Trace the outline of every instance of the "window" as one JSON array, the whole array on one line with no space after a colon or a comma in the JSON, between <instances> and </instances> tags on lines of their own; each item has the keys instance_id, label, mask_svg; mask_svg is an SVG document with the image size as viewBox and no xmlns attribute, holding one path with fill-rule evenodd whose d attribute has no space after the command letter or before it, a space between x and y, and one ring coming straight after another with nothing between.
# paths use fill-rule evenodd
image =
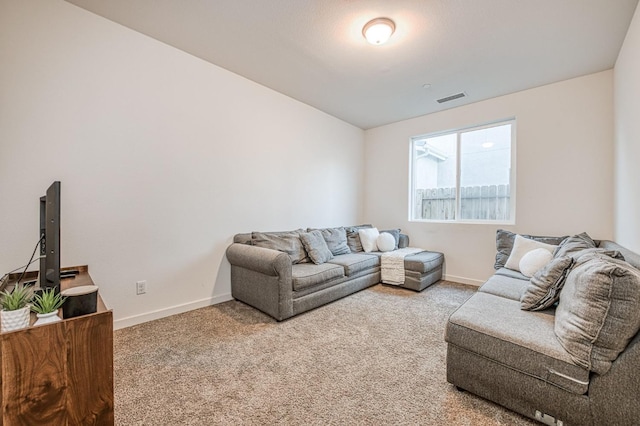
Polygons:
<instances>
[{"instance_id":1,"label":"window","mask_svg":"<svg viewBox=\"0 0 640 426\"><path fill-rule=\"evenodd\" d=\"M486 222L515 223L514 170L515 146L515 119L505 121L442 133L414 137L411 141L411 175L410 220L423 221Z\"/></svg>"}]
</instances>

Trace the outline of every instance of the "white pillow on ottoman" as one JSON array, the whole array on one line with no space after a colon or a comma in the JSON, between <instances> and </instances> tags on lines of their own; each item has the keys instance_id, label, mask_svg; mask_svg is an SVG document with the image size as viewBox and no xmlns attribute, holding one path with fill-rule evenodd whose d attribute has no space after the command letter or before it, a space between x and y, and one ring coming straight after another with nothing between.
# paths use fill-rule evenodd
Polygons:
<instances>
[{"instance_id":1,"label":"white pillow on ottoman","mask_svg":"<svg viewBox=\"0 0 640 426\"><path fill-rule=\"evenodd\" d=\"M544 248L539 248L528 252L521 259L519 263L520 272L527 277L532 277L537 272L545 266L551 261L553 257L552 253L548 250Z\"/></svg>"},{"instance_id":2,"label":"white pillow on ottoman","mask_svg":"<svg viewBox=\"0 0 640 426\"><path fill-rule=\"evenodd\" d=\"M363 228L358 230L358 232L364 252L369 252L376 251L378 250L377 243L377 239L380 235L377 228Z\"/></svg>"},{"instance_id":3,"label":"white pillow on ottoman","mask_svg":"<svg viewBox=\"0 0 640 426\"><path fill-rule=\"evenodd\" d=\"M381 232L376 241L377 245L379 251L384 252L393 251L395 248L395 237L391 234L387 232Z\"/></svg>"}]
</instances>

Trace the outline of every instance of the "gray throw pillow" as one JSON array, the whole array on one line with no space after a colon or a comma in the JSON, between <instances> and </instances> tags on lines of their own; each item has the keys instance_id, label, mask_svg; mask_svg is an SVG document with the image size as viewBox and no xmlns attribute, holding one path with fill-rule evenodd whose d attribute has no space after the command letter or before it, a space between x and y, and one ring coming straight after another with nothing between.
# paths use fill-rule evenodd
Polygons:
<instances>
[{"instance_id":1,"label":"gray throw pillow","mask_svg":"<svg viewBox=\"0 0 640 426\"><path fill-rule=\"evenodd\" d=\"M544 236L537 236L518 234L501 229L496 230L496 248L497 250L494 267L497 270L504 267L512 251L516 235L520 235L525 238L533 239L533 240L552 245L559 245L567 236L560 237Z\"/></svg>"},{"instance_id":2,"label":"gray throw pillow","mask_svg":"<svg viewBox=\"0 0 640 426\"><path fill-rule=\"evenodd\" d=\"M328 228L319 230L322 234L327 246L331 252L334 256L352 253L347 244L347 237L346 230L342 227L338 228Z\"/></svg>"},{"instance_id":3,"label":"gray throw pillow","mask_svg":"<svg viewBox=\"0 0 640 426\"><path fill-rule=\"evenodd\" d=\"M381 233L385 232L390 234L394 237L395 241L394 251L395 249L396 251L399 247L400 233L401 230L399 229L392 229L390 230L381 230L380 233Z\"/></svg>"},{"instance_id":4,"label":"gray throw pillow","mask_svg":"<svg viewBox=\"0 0 640 426\"><path fill-rule=\"evenodd\" d=\"M640 271L623 261L598 253L589 253L577 259L575 265L569 274L560 295L560 300L556 311L554 331L559 341L576 364L599 374L604 374L610 369L611 364L626 347L628 343L640 328Z\"/></svg>"},{"instance_id":5,"label":"gray throw pillow","mask_svg":"<svg viewBox=\"0 0 640 426\"><path fill-rule=\"evenodd\" d=\"M590 236L585 232L569 237L563 240L558 246L554 252L554 257L570 256L577 257L576 255L583 250L588 249L597 248L596 244Z\"/></svg>"},{"instance_id":6,"label":"gray throw pillow","mask_svg":"<svg viewBox=\"0 0 640 426\"><path fill-rule=\"evenodd\" d=\"M355 253L356 252L363 252L364 250L361 243L358 231L364 228L372 228L372 225L361 225L355 226L344 227L347 235L347 243L349 248L351 252Z\"/></svg>"},{"instance_id":7,"label":"gray throw pillow","mask_svg":"<svg viewBox=\"0 0 640 426\"><path fill-rule=\"evenodd\" d=\"M291 257L292 264L303 263L308 263L309 259L300 239L300 234L305 232L301 229L293 231L277 232L252 232L251 241L251 245L281 251L286 253Z\"/></svg>"},{"instance_id":8,"label":"gray throw pillow","mask_svg":"<svg viewBox=\"0 0 640 426\"><path fill-rule=\"evenodd\" d=\"M333 256L326 243L323 237L322 232L318 230L315 230L310 232L301 234L300 238L304 247L313 263L318 264L322 264L333 258Z\"/></svg>"},{"instance_id":9,"label":"gray throw pillow","mask_svg":"<svg viewBox=\"0 0 640 426\"><path fill-rule=\"evenodd\" d=\"M520 309L534 311L543 310L548 308L558 301L560 292L569 273L575 261L572 257L563 257L553 259L531 277L530 283L521 297L520 302Z\"/></svg>"}]
</instances>

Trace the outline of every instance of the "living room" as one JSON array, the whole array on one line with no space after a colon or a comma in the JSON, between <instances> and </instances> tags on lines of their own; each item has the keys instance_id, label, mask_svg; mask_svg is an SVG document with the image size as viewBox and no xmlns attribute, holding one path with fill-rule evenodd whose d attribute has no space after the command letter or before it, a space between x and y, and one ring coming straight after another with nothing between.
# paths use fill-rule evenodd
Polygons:
<instances>
[{"instance_id":1,"label":"living room","mask_svg":"<svg viewBox=\"0 0 640 426\"><path fill-rule=\"evenodd\" d=\"M614 240L636 252L640 252L640 195L636 187L640 174L634 160L640 159L639 84L640 15L636 9L620 49L610 64L599 71L400 121L364 129L65 1L32 1L4 0L0 5L0 83L2 87L0 101L0 193L5 201L0 267L5 272L25 263L37 239L38 210L35 201L54 179L62 182L62 257L64 265L87 265L113 315L116 330L231 300L230 266L224 255L235 233L371 223L382 229L398 227L411 238L411 245L446 253L446 280L479 286L492 272L497 225L424 223L408 220L409 142L412 136L475 125L509 117L517 117L517 221L510 231L542 235L568 235L587 231L593 238ZM146 294L136 295L136 281L147 281Z\"/></svg>"}]
</instances>

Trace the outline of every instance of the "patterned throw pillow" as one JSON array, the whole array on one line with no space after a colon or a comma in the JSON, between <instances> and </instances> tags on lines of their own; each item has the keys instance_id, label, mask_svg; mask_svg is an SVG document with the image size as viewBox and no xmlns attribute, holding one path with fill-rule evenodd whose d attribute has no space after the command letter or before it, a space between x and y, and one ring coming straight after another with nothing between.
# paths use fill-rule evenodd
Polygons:
<instances>
[{"instance_id":1,"label":"patterned throw pillow","mask_svg":"<svg viewBox=\"0 0 640 426\"><path fill-rule=\"evenodd\" d=\"M534 311L543 310L548 308L558 301L560 292L571 269L574 263L574 259L567 256L553 259L544 267L533 275L527 288L521 297L520 304L521 309Z\"/></svg>"}]
</instances>

